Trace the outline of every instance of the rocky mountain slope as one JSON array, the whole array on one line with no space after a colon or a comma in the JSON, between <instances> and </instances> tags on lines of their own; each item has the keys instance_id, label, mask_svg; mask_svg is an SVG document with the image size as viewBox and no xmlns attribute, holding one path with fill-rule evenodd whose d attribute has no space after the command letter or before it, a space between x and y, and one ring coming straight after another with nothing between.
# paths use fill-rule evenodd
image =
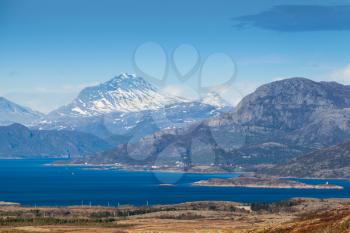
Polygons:
<instances>
[{"instance_id":1,"label":"rocky mountain slope","mask_svg":"<svg viewBox=\"0 0 350 233\"><path fill-rule=\"evenodd\" d=\"M262 172L281 176L304 177L329 178L350 178L350 141L347 141L338 145L318 150L298 157L286 163L275 166L267 169L263 169L259 172Z\"/></svg>"},{"instance_id":2,"label":"rocky mountain slope","mask_svg":"<svg viewBox=\"0 0 350 233\"><path fill-rule=\"evenodd\" d=\"M13 123L19 123L27 125L31 125L40 120L43 116L41 113L34 111L29 108L21 106L3 97L0 97L0 125L9 125Z\"/></svg>"},{"instance_id":3,"label":"rocky mountain slope","mask_svg":"<svg viewBox=\"0 0 350 233\"><path fill-rule=\"evenodd\" d=\"M106 150L111 147L107 142L99 138L89 134L63 130L59 131L31 130L24 126L19 124L12 124L12 125L0 127L0 157L5 158L12 158L16 157L20 158L27 157L52 157L56 158L61 157L68 157L70 156L74 157Z\"/></svg>"}]
</instances>

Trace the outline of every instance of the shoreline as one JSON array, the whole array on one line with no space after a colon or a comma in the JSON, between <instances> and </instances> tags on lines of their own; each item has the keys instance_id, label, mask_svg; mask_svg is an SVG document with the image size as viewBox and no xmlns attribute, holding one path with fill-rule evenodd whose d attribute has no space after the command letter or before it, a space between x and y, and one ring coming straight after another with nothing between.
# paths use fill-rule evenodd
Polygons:
<instances>
[{"instance_id":1,"label":"shoreline","mask_svg":"<svg viewBox=\"0 0 350 233\"><path fill-rule=\"evenodd\" d=\"M204 174L251 174L252 172L230 171L224 171L226 170L218 171L206 171L192 170L186 171L179 169L160 169L144 168L146 169L123 166L117 166L114 164L44 164L44 166L63 167L65 166L70 167L77 167L86 170L115 170L131 172L156 172L173 173Z\"/></svg>"},{"instance_id":2,"label":"shoreline","mask_svg":"<svg viewBox=\"0 0 350 233\"><path fill-rule=\"evenodd\" d=\"M127 167L116 167L115 164L43 164L46 166L54 166L61 167L59 166L65 167L63 166L74 167L82 167L80 168L86 167L86 170L116 170L134 172L163 172L176 173L209 174L255 174L255 172L245 171L188 171L171 169L160 169L156 170L148 169L139 169ZM283 179L295 179L316 180L339 180L350 181L350 177L336 177L338 178L333 177L329 178L325 177L304 177L282 176L274 176ZM113 169L102 169L104 167L113 167ZM94 168L92 167L99 167L96 169L92 169ZM91 169L88 168L90 167Z\"/></svg>"}]
</instances>

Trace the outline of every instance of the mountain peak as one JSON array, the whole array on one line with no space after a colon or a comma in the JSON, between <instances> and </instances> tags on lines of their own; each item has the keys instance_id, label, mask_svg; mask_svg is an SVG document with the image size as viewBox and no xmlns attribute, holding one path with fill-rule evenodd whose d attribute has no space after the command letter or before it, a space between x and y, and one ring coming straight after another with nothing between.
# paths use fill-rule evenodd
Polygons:
<instances>
[{"instance_id":1,"label":"mountain peak","mask_svg":"<svg viewBox=\"0 0 350 233\"><path fill-rule=\"evenodd\" d=\"M96 116L114 112L135 112L145 110L156 109L166 105L174 103L178 101L178 98L169 96L162 93L154 86L142 78L132 74L123 73L108 81L92 87L88 87L82 90L76 99L70 104L55 111L50 114L52 116L71 116L75 117L84 116Z\"/></svg>"},{"instance_id":2,"label":"mountain peak","mask_svg":"<svg viewBox=\"0 0 350 233\"><path fill-rule=\"evenodd\" d=\"M132 79L137 77L136 74L131 74L124 72L125 73L121 73L120 75L114 77L114 78L121 79Z\"/></svg>"},{"instance_id":3,"label":"mountain peak","mask_svg":"<svg viewBox=\"0 0 350 233\"><path fill-rule=\"evenodd\" d=\"M156 88L148 82L141 77L137 76L134 74L123 73L119 75L114 77L110 80L99 85L101 87L108 87L112 88L129 90L130 89L152 89L156 91Z\"/></svg>"},{"instance_id":4,"label":"mountain peak","mask_svg":"<svg viewBox=\"0 0 350 233\"><path fill-rule=\"evenodd\" d=\"M105 83L117 83L125 81L130 81L130 82L134 81L138 79L142 79L141 77L137 77L135 74L121 73L121 74L114 77L110 80Z\"/></svg>"}]
</instances>

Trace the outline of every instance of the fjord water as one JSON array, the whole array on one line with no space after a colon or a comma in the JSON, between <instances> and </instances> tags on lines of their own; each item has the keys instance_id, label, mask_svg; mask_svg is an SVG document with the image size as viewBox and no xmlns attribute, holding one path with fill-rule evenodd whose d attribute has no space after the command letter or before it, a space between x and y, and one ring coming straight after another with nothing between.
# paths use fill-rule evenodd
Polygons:
<instances>
[{"instance_id":1,"label":"fjord water","mask_svg":"<svg viewBox=\"0 0 350 233\"><path fill-rule=\"evenodd\" d=\"M230 188L220 187L198 187L189 185L196 181L216 177L223 178L235 176L235 174L190 174L168 173L134 172L110 170L88 170L77 167L63 167L44 166L53 160L0 160L0 201L18 202L23 205L32 206L36 205L57 206L88 204L97 205L114 205L121 204L144 205L148 202L150 204L168 204L192 201L211 200L248 202L268 202L281 200L293 197L341 198L350 197L350 182L343 180L300 180L306 183L318 184L327 182L344 186L344 190L287 189ZM178 181L175 186L161 186L161 181Z\"/></svg>"}]
</instances>

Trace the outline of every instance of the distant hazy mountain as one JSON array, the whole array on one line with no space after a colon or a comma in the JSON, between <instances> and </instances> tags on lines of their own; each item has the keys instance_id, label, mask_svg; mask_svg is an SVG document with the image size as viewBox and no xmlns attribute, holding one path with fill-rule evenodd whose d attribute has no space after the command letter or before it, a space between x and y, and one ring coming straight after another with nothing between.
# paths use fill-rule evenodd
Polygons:
<instances>
[{"instance_id":1,"label":"distant hazy mountain","mask_svg":"<svg viewBox=\"0 0 350 233\"><path fill-rule=\"evenodd\" d=\"M20 123L26 125L31 125L40 120L43 116L41 113L34 111L29 108L18 105L3 97L0 97L0 125L8 125L14 123Z\"/></svg>"},{"instance_id":2,"label":"distant hazy mountain","mask_svg":"<svg viewBox=\"0 0 350 233\"><path fill-rule=\"evenodd\" d=\"M127 134L127 137L135 137L143 136L164 128L182 127L191 123L212 117L230 108L220 99L218 95L211 94L212 98L206 95L205 100L191 101L174 96L167 95L140 77L124 73L106 82L99 85L83 89L78 96L73 102L50 113L37 127L40 129L65 129L76 130L91 133L104 138Z\"/></svg>"},{"instance_id":3,"label":"distant hazy mountain","mask_svg":"<svg viewBox=\"0 0 350 233\"><path fill-rule=\"evenodd\" d=\"M0 127L0 158L27 157L65 157L70 156L74 157L94 153L108 149L110 146L108 143L97 137L89 134L63 130L59 131L31 130L24 126L19 124L12 124L12 125Z\"/></svg>"},{"instance_id":4,"label":"distant hazy mountain","mask_svg":"<svg viewBox=\"0 0 350 233\"><path fill-rule=\"evenodd\" d=\"M292 78L267 84L260 87L253 93L245 97L232 112L209 119L195 127L189 126L187 131L183 128L180 132L176 130L163 130L153 135L145 137L137 142L132 142L133 148L154 148L150 150L134 150L131 158L139 157L156 158L166 147L168 155L176 151L183 158L196 157L196 161L214 161L218 164L246 164L281 163L300 154L306 153L319 148L334 145L350 138L350 87L333 82L316 82L303 78ZM120 146L114 150L108 153L109 162L119 160L124 155L123 159L128 156L129 151L123 151L124 146ZM198 151L202 152L202 157L194 156ZM167 138L176 138L176 144L171 141ZM208 154L216 159L207 159ZM141 163L137 158L135 162ZM95 156L92 160L97 161Z\"/></svg>"},{"instance_id":5,"label":"distant hazy mountain","mask_svg":"<svg viewBox=\"0 0 350 233\"><path fill-rule=\"evenodd\" d=\"M286 163L267 169L263 169L261 172L282 176L303 177L330 178L350 178L350 141L334 146L314 151L314 152L300 156Z\"/></svg>"}]
</instances>

